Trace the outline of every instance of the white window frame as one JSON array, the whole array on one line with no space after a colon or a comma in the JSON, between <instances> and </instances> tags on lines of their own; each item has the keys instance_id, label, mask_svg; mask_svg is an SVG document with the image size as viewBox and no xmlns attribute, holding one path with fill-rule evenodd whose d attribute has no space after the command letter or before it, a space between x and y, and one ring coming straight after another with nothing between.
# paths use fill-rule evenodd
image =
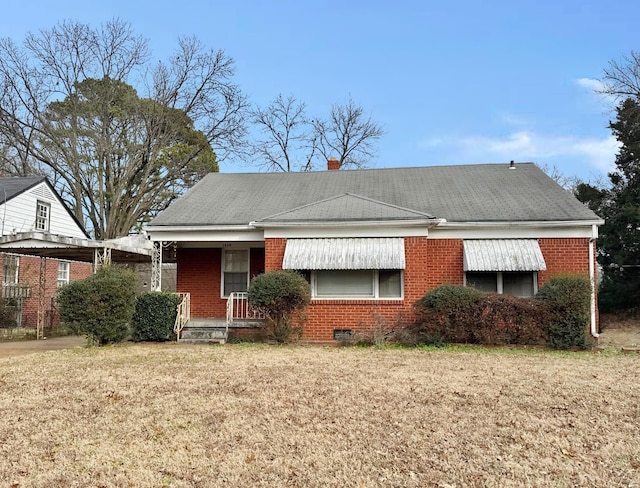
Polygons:
<instances>
[{"instance_id":1,"label":"white window frame","mask_svg":"<svg viewBox=\"0 0 640 488\"><path fill-rule=\"evenodd\" d=\"M35 226L35 230L38 231L48 232L50 228L51 204L37 199Z\"/></svg>"},{"instance_id":2,"label":"white window frame","mask_svg":"<svg viewBox=\"0 0 640 488\"><path fill-rule=\"evenodd\" d=\"M57 288L62 287L70 282L70 261L58 260L58 269ZM61 270L65 276L61 279Z\"/></svg>"},{"instance_id":3,"label":"white window frame","mask_svg":"<svg viewBox=\"0 0 640 488\"><path fill-rule=\"evenodd\" d=\"M373 295L317 295L317 272L323 270L310 270L310 283L312 295L312 299L317 300L394 300L399 301L404 300L404 270L397 270L400 274L400 296L396 297L379 297L379 270L366 270L372 272L373 288ZM340 270L343 271L363 271L361 270Z\"/></svg>"},{"instance_id":4,"label":"white window frame","mask_svg":"<svg viewBox=\"0 0 640 488\"><path fill-rule=\"evenodd\" d=\"M497 271L466 271L464 274L464 285L467 286L467 273L472 273L497 274L497 288L496 293L500 294L504 294L503 279L503 273L507 273L509 272ZM532 275L533 283L533 297L538 293L538 271L518 271L518 273L529 273Z\"/></svg>"},{"instance_id":5,"label":"white window frame","mask_svg":"<svg viewBox=\"0 0 640 488\"><path fill-rule=\"evenodd\" d=\"M229 252L247 251L247 273L246 271L247 279L247 289L249 284L251 257L251 252L249 248L239 248L237 249L223 249L221 255L221 265L220 286L220 290L221 298L226 299L230 295L225 295L225 285L224 281L225 273L225 261L226 253Z\"/></svg>"},{"instance_id":6,"label":"white window frame","mask_svg":"<svg viewBox=\"0 0 640 488\"><path fill-rule=\"evenodd\" d=\"M5 254L3 258L3 285L15 285L19 283L19 275L20 259L18 255L10 254ZM13 274L12 281L6 280L7 276L7 270L9 261L15 261L15 266Z\"/></svg>"}]
</instances>

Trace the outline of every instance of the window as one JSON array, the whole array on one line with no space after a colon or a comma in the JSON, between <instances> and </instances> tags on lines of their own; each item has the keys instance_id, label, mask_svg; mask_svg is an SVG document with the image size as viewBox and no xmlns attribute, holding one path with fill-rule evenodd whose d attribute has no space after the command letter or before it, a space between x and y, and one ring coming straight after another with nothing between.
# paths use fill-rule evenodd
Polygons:
<instances>
[{"instance_id":1,"label":"window","mask_svg":"<svg viewBox=\"0 0 640 488\"><path fill-rule=\"evenodd\" d=\"M37 202L36 217L36 223L35 227L37 231L49 231L50 213L50 204L40 201Z\"/></svg>"},{"instance_id":2,"label":"window","mask_svg":"<svg viewBox=\"0 0 640 488\"><path fill-rule=\"evenodd\" d=\"M69 283L69 275L70 263L66 261L58 261L58 273L57 286L60 287L65 285Z\"/></svg>"},{"instance_id":3,"label":"window","mask_svg":"<svg viewBox=\"0 0 640 488\"><path fill-rule=\"evenodd\" d=\"M336 299L349 298L359 299L364 298L402 298L402 270L319 270L311 272L312 297L317 298L332 298Z\"/></svg>"},{"instance_id":4,"label":"window","mask_svg":"<svg viewBox=\"0 0 640 488\"><path fill-rule=\"evenodd\" d=\"M19 280L19 257L15 255L8 254L4 254L3 265L3 285L7 285L18 284Z\"/></svg>"},{"instance_id":5,"label":"window","mask_svg":"<svg viewBox=\"0 0 640 488\"><path fill-rule=\"evenodd\" d=\"M533 297L537 291L537 272L466 272L466 284L474 287L482 291L502 293L521 297Z\"/></svg>"},{"instance_id":6,"label":"window","mask_svg":"<svg viewBox=\"0 0 640 488\"><path fill-rule=\"evenodd\" d=\"M222 271L222 293L223 297L227 297L231 292L246 292L248 288L249 268L249 250L224 250L222 258L223 262Z\"/></svg>"}]
</instances>

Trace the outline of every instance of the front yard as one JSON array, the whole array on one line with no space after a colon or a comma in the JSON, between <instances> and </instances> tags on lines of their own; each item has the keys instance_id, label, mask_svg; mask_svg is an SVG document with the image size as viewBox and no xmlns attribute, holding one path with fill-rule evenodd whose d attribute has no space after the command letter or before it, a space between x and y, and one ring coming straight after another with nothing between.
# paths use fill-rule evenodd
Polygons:
<instances>
[{"instance_id":1,"label":"front yard","mask_svg":"<svg viewBox=\"0 0 640 488\"><path fill-rule=\"evenodd\" d=\"M640 486L640 356L518 351L418 350L253 346L190 346L172 344L127 346L56 351L0 360L0 479L5 487L93 486L254 487L497 486Z\"/></svg>"}]
</instances>

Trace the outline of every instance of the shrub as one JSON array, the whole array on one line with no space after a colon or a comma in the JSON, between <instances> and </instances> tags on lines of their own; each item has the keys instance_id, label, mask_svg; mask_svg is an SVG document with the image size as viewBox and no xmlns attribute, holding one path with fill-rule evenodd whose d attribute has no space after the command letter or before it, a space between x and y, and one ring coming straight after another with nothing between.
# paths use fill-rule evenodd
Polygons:
<instances>
[{"instance_id":1,"label":"shrub","mask_svg":"<svg viewBox=\"0 0 640 488\"><path fill-rule=\"evenodd\" d=\"M135 311L132 318L132 340L137 342L144 341L164 341L173 339L174 335L174 326L177 313L177 308L181 301L179 295L171 293L161 292L151 292L138 296L135 306Z\"/></svg>"},{"instance_id":2,"label":"shrub","mask_svg":"<svg viewBox=\"0 0 640 488\"><path fill-rule=\"evenodd\" d=\"M264 313L267 319L267 331L268 337L280 343L288 342L296 335L301 336L305 316L299 313L308 305L310 298L310 287L307 281L299 274L293 271L281 270L261 274L253 278L249 286L248 295L249 304L255 310ZM297 313L298 320L294 321L293 315Z\"/></svg>"},{"instance_id":3,"label":"shrub","mask_svg":"<svg viewBox=\"0 0 640 488\"><path fill-rule=\"evenodd\" d=\"M449 342L463 343L474 342L471 329L466 325L473 321L474 313L473 307L485 294L474 288L461 285L443 285L430 291L422 298L415 302L413 307L417 320L409 329L410 334L414 335L414 340L417 344L438 345Z\"/></svg>"},{"instance_id":4,"label":"shrub","mask_svg":"<svg viewBox=\"0 0 640 488\"><path fill-rule=\"evenodd\" d=\"M106 267L84 280L72 282L58 290L57 297L58 308L65 325L74 333L88 336L90 342L101 345L125 340L129 334L129 324L134 311L137 278L133 272L115 267Z\"/></svg>"},{"instance_id":5,"label":"shrub","mask_svg":"<svg viewBox=\"0 0 640 488\"><path fill-rule=\"evenodd\" d=\"M417 320L407 330L401 340L406 344L442 345L444 343L474 343L486 345L527 344L544 344L547 337L546 326L547 308L544 303L508 295L486 294L473 288L460 285L444 285L429 292L413 305Z\"/></svg>"},{"instance_id":6,"label":"shrub","mask_svg":"<svg viewBox=\"0 0 640 488\"><path fill-rule=\"evenodd\" d=\"M426 293L424 297L419 300L415 304L420 308L424 308L438 312L464 308L477 302L480 298L484 296L484 293L472 287L461 285L442 285Z\"/></svg>"},{"instance_id":7,"label":"shrub","mask_svg":"<svg viewBox=\"0 0 640 488\"><path fill-rule=\"evenodd\" d=\"M591 283L588 277L581 275L559 275L547 281L540 289L536 297L550 306L551 314L549 326L549 345L554 348L561 349L579 348L584 349L590 347L590 341L587 335L587 329L590 317Z\"/></svg>"},{"instance_id":8,"label":"shrub","mask_svg":"<svg viewBox=\"0 0 640 488\"><path fill-rule=\"evenodd\" d=\"M485 345L507 345L511 344L528 345L542 345L546 343L547 337L546 323L547 309L544 303L535 301L530 299L492 293L481 298L473 307L473 317L471 323L466 324L475 342Z\"/></svg>"},{"instance_id":9,"label":"shrub","mask_svg":"<svg viewBox=\"0 0 640 488\"><path fill-rule=\"evenodd\" d=\"M9 328L16 327L17 302L15 298L0 298L0 328Z\"/></svg>"}]
</instances>

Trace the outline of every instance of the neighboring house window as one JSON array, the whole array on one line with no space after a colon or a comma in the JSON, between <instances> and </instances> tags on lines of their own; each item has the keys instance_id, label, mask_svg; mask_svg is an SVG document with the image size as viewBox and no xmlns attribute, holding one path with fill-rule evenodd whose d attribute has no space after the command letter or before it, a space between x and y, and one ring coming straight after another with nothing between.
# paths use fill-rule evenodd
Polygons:
<instances>
[{"instance_id":1,"label":"neighboring house window","mask_svg":"<svg viewBox=\"0 0 640 488\"><path fill-rule=\"evenodd\" d=\"M35 225L37 231L49 231L50 215L50 204L40 201L37 202L36 219L36 227Z\"/></svg>"},{"instance_id":2,"label":"neighboring house window","mask_svg":"<svg viewBox=\"0 0 640 488\"><path fill-rule=\"evenodd\" d=\"M3 285L10 285L17 284L19 280L19 257L14 255L9 254L5 254L3 261Z\"/></svg>"},{"instance_id":3,"label":"neighboring house window","mask_svg":"<svg viewBox=\"0 0 640 488\"><path fill-rule=\"evenodd\" d=\"M311 272L312 297L317 298L331 298L336 299L353 298L357 299L364 298L402 298L402 287L403 274L401 270L319 270Z\"/></svg>"},{"instance_id":4,"label":"neighboring house window","mask_svg":"<svg viewBox=\"0 0 640 488\"><path fill-rule=\"evenodd\" d=\"M223 250L222 283L222 293L225 298L232 292L246 292L248 288L249 274L249 250Z\"/></svg>"},{"instance_id":5,"label":"neighboring house window","mask_svg":"<svg viewBox=\"0 0 640 488\"><path fill-rule=\"evenodd\" d=\"M70 263L66 261L58 261L58 273L57 286L60 287L65 285L69 283L70 269Z\"/></svg>"},{"instance_id":6,"label":"neighboring house window","mask_svg":"<svg viewBox=\"0 0 640 488\"><path fill-rule=\"evenodd\" d=\"M520 297L533 297L537 292L537 272L466 272L465 276L467 285L472 286L482 291L489 292L512 295Z\"/></svg>"}]
</instances>

